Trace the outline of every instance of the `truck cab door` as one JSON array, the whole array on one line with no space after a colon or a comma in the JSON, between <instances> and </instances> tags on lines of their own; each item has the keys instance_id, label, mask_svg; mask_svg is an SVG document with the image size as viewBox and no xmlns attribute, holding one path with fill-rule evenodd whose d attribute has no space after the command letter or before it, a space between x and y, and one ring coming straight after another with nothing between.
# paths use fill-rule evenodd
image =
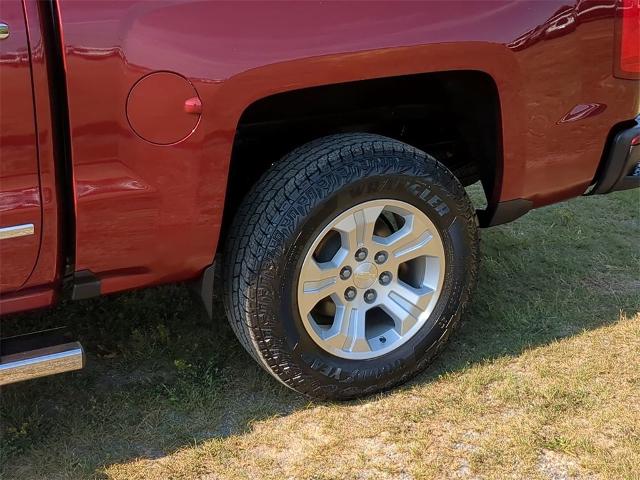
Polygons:
<instances>
[{"instance_id":1,"label":"truck cab door","mask_svg":"<svg viewBox=\"0 0 640 480\"><path fill-rule=\"evenodd\" d=\"M41 200L36 142L36 135L29 49L24 13L21 0L0 0L0 294L12 292L24 285L35 267L40 247L41 225Z\"/></svg>"}]
</instances>

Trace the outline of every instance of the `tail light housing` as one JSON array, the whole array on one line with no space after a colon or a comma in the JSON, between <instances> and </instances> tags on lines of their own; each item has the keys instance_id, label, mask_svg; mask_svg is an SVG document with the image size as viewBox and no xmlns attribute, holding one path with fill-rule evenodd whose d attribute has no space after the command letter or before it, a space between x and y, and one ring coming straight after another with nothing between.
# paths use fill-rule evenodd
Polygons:
<instances>
[{"instance_id":1,"label":"tail light housing","mask_svg":"<svg viewBox=\"0 0 640 480\"><path fill-rule=\"evenodd\" d=\"M624 78L631 78L635 79L640 78L640 0L619 0L617 9L616 22L617 51L616 58L616 76Z\"/></svg>"}]
</instances>

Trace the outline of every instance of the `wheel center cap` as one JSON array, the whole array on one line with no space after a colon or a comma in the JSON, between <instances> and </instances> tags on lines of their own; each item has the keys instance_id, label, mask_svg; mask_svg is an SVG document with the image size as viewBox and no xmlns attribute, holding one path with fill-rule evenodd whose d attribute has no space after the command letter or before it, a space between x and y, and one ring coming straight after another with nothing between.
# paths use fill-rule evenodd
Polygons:
<instances>
[{"instance_id":1,"label":"wheel center cap","mask_svg":"<svg viewBox=\"0 0 640 480\"><path fill-rule=\"evenodd\" d=\"M356 287L361 289L365 289L371 286L376 280L378 276L378 271L375 265L367 262L360 265L355 269L353 277L353 282Z\"/></svg>"}]
</instances>

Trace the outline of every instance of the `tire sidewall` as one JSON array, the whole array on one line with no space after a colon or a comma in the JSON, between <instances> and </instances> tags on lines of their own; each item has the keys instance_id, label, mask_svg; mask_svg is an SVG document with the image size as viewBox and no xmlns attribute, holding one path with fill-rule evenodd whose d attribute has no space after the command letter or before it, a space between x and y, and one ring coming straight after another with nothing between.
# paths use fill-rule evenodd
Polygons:
<instances>
[{"instance_id":1,"label":"tire sidewall","mask_svg":"<svg viewBox=\"0 0 640 480\"><path fill-rule=\"evenodd\" d=\"M271 326L282 331L271 332L280 339L278 352L299 368L301 375L310 377L314 390L334 391L340 389L340 396L345 397L382 389L402 381L404 377L418 370L432 357L454 321L469 282L474 233L469 231L468 212L468 201L462 187L457 183L458 196L438 178L424 174L426 170L417 165L412 172L400 167L397 172L363 175L363 169L344 169L343 186L336 186L334 192L325 197L311 195L316 200L307 214L295 212L297 227L284 248L270 262L278 274L270 276L265 286L275 294L274 304L277 308L278 322L270 322ZM298 278L302 263L311 244L330 221L346 210L360 203L381 198L397 200L411 204L426 214L436 227L442 240L445 252L445 276L441 294L428 322L405 343L387 354L367 360L353 360L334 356L320 347L308 334L299 314L297 299ZM424 162L437 162L428 156Z\"/></svg>"}]
</instances>

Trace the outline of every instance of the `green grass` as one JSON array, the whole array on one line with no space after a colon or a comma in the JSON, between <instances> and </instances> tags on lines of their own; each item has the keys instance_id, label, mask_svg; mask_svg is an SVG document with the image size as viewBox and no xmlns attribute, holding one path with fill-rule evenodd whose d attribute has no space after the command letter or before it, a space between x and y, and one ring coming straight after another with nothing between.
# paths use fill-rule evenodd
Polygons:
<instances>
[{"instance_id":1,"label":"green grass","mask_svg":"<svg viewBox=\"0 0 640 480\"><path fill-rule=\"evenodd\" d=\"M169 286L61 306L52 310L4 319L3 335L63 324L76 333L88 352L88 367L83 371L7 386L0 393L2 478L355 478L505 478L640 478L640 192L633 191L581 199L532 212L515 223L482 232L482 263L479 288L472 307L450 345L429 370L402 388L355 402L332 404L311 402L282 387L252 361L232 336L219 307L214 323L208 320L183 286Z\"/></svg>"}]
</instances>

